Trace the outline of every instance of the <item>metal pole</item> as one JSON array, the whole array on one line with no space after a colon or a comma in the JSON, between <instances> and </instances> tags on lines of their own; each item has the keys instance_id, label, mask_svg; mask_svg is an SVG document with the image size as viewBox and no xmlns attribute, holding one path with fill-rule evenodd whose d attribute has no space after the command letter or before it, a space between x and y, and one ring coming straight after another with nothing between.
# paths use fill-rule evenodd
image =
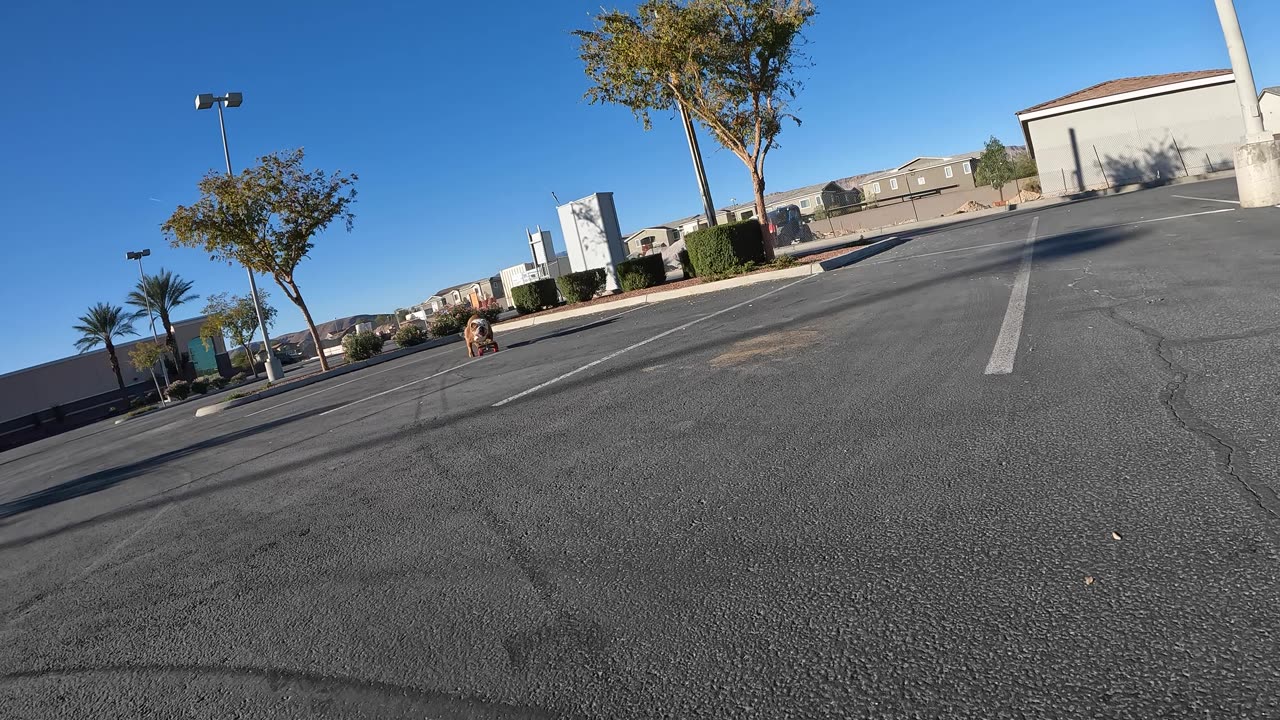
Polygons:
<instances>
[{"instance_id":1,"label":"metal pole","mask_svg":"<svg viewBox=\"0 0 1280 720\"><path fill-rule=\"evenodd\" d=\"M702 158L694 127L691 118L682 103L677 102L681 118L685 131L690 151L697 181L704 206L704 212L709 227L717 226L716 213L706 176ZM761 222L766 222L762 218Z\"/></svg>"},{"instance_id":2,"label":"metal pole","mask_svg":"<svg viewBox=\"0 0 1280 720\"><path fill-rule=\"evenodd\" d=\"M267 324L260 304L256 281L253 271L246 266L248 277L250 284L252 300L262 333L264 348L267 357L265 367L269 382L277 381L283 372L278 365L270 346ZM229 177L234 177L230 159L223 110L224 99L215 99L217 108L227 173ZM252 366L255 360L251 355L248 359ZM317 348L318 353L323 352L322 348Z\"/></svg>"},{"instance_id":3,"label":"metal pole","mask_svg":"<svg viewBox=\"0 0 1280 720\"><path fill-rule=\"evenodd\" d=\"M913 211L913 215L915 219L915 222L919 222L918 214L911 185L911 181L910 172L906 176L906 180L908 187L907 192Z\"/></svg>"},{"instance_id":4,"label":"metal pole","mask_svg":"<svg viewBox=\"0 0 1280 720\"><path fill-rule=\"evenodd\" d=\"M1246 142L1266 142L1273 138L1266 133L1259 107L1258 97L1247 50L1233 0L1214 0L1222 27L1234 75L1246 131Z\"/></svg>"},{"instance_id":5,"label":"metal pole","mask_svg":"<svg viewBox=\"0 0 1280 720\"><path fill-rule=\"evenodd\" d=\"M1206 159L1207 165L1211 173L1216 171L1208 153L1206 153Z\"/></svg>"},{"instance_id":6,"label":"metal pole","mask_svg":"<svg viewBox=\"0 0 1280 720\"><path fill-rule=\"evenodd\" d=\"M1095 154L1095 158L1099 165L1100 171L1103 175L1105 181L1110 189L1112 185L1111 181L1106 172L1095 144L1093 147Z\"/></svg>"},{"instance_id":7,"label":"metal pole","mask_svg":"<svg viewBox=\"0 0 1280 720\"><path fill-rule=\"evenodd\" d=\"M149 297L146 292L146 278L141 257L138 257L137 261L139 266L140 276L142 283L140 287L141 293L144 297L150 322L150 327L153 334L153 340L158 346L160 343L155 326L155 319ZM167 374L167 366L162 355L160 361L166 389L170 384L170 380ZM161 405L164 406L165 402L165 395L163 391L159 391L158 387ZM166 343L165 347L167 352L168 348Z\"/></svg>"},{"instance_id":8,"label":"metal pole","mask_svg":"<svg viewBox=\"0 0 1280 720\"><path fill-rule=\"evenodd\" d=\"M1172 143L1179 157L1181 163L1184 169L1184 176L1189 176L1189 171L1180 148L1176 141L1176 139L1171 133L1170 138Z\"/></svg>"}]
</instances>

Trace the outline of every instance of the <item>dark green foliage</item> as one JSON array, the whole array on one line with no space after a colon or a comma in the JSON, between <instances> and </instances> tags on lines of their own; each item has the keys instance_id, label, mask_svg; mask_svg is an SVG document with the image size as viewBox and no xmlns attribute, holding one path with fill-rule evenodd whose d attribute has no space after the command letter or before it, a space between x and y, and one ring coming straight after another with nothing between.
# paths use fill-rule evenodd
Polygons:
<instances>
[{"instance_id":1,"label":"dark green foliage","mask_svg":"<svg viewBox=\"0 0 1280 720\"><path fill-rule=\"evenodd\" d=\"M399 347L412 347L424 343L428 338L428 334L426 330L414 324L407 324L400 327L394 336L394 340Z\"/></svg>"},{"instance_id":2,"label":"dark green foliage","mask_svg":"<svg viewBox=\"0 0 1280 720\"><path fill-rule=\"evenodd\" d=\"M687 249L681 249L678 254L678 260L681 266L684 278L687 279L696 277L696 272L693 266Z\"/></svg>"},{"instance_id":3,"label":"dark green foliage","mask_svg":"<svg viewBox=\"0 0 1280 720\"><path fill-rule=\"evenodd\" d=\"M342 345L345 354L349 362L356 362L369 359L381 351L383 344L383 339L373 332L351 333L343 338Z\"/></svg>"},{"instance_id":4,"label":"dark green foliage","mask_svg":"<svg viewBox=\"0 0 1280 720\"><path fill-rule=\"evenodd\" d=\"M190 383L190 391L195 394L203 395L209 390L209 384L207 379L202 377L198 377Z\"/></svg>"},{"instance_id":5,"label":"dark green foliage","mask_svg":"<svg viewBox=\"0 0 1280 720\"><path fill-rule=\"evenodd\" d=\"M658 286L664 283L666 279L666 268L661 254L653 254L622 262L617 265L618 278L621 289L625 292Z\"/></svg>"},{"instance_id":6,"label":"dark green foliage","mask_svg":"<svg viewBox=\"0 0 1280 720\"><path fill-rule=\"evenodd\" d=\"M520 314L526 314L538 311L548 307L553 307L559 304L559 296L557 292L557 284L553 279L545 278L528 284L516 286L511 289L513 303Z\"/></svg>"},{"instance_id":7,"label":"dark green foliage","mask_svg":"<svg viewBox=\"0 0 1280 720\"><path fill-rule=\"evenodd\" d=\"M604 287L606 278L604 269L593 269L580 272L573 272L563 275L556 279L556 283L561 293L568 302L582 302L592 299Z\"/></svg>"},{"instance_id":8,"label":"dark green foliage","mask_svg":"<svg viewBox=\"0 0 1280 720\"><path fill-rule=\"evenodd\" d=\"M171 399L184 400L191 394L191 386L187 381L181 380L175 380L167 387L167 394Z\"/></svg>"},{"instance_id":9,"label":"dark green foliage","mask_svg":"<svg viewBox=\"0 0 1280 720\"><path fill-rule=\"evenodd\" d=\"M247 376L245 372L238 372L230 378L230 382L238 384L244 382Z\"/></svg>"},{"instance_id":10,"label":"dark green foliage","mask_svg":"<svg viewBox=\"0 0 1280 720\"><path fill-rule=\"evenodd\" d=\"M746 221L726 224L700 229L688 234L685 239L690 261L697 276L724 275L749 262L759 262L765 258L760 224L755 218Z\"/></svg>"}]
</instances>

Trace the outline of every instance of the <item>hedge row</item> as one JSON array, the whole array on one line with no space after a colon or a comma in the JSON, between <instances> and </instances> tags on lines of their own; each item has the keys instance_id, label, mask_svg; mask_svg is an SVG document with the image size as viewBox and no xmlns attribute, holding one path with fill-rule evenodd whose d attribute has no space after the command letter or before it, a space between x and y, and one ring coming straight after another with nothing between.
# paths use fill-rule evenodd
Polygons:
<instances>
[{"instance_id":1,"label":"hedge row","mask_svg":"<svg viewBox=\"0 0 1280 720\"><path fill-rule=\"evenodd\" d=\"M621 289L625 292L658 286L664 283L666 279L666 267L661 254L653 254L622 262L617 265L617 272Z\"/></svg>"},{"instance_id":2,"label":"hedge row","mask_svg":"<svg viewBox=\"0 0 1280 720\"><path fill-rule=\"evenodd\" d=\"M732 273L738 267L748 262L758 262L764 259L763 238L759 222L754 218L744 221L700 229L688 234L685 239L690 262L696 275L701 277Z\"/></svg>"},{"instance_id":3,"label":"hedge row","mask_svg":"<svg viewBox=\"0 0 1280 720\"><path fill-rule=\"evenodd\" d=\"M511 289L512 302L520 314L533 313L548 307L553 307L559 304L559 296L557 292L557 284L553 279L545 278L528 284L516 286Z\"/></svg>"},{"instance_id":4,"label":"hedge row","mask_svg":"<svg viewBox=\"0 0 1280 720\"><path fill-rule=\"evenodd\" d=\"M584 302L590 300L604 288L606 281L606 275L603 267L579 272L570 272L555 279L560 292L568 302Z\"/></svg>"}]
</instances>

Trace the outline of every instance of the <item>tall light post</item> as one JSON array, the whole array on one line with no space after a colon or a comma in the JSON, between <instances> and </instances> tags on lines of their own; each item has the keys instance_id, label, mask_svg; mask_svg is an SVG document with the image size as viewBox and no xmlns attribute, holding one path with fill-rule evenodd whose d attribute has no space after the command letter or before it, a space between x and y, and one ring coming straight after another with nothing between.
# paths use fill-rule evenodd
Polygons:
<instances>
[{"instance_id":1,"label":"tall light post","mask_svg":"<svg viewBox=\"0 0 1280 720\"><path fill-rule=\"evenodd\" d=\"M216 106L218 115L227 173L229 177L234 177L230 158L224 119L223 107L239 107L242 103L242 94L237 92L229 92L223 96L215 96L211 94L200 94L196 96L195 106L198 111ZM266 369L268 380L273 383L283 377L283 367L271 349L267 327L259 299L255 276L251 268L246 267L251 290L251 296L262 333L264 350L267 356ZM252 364L253 359L249 358Z\"/></svg>"},{"instance_id":2,"label":"tall light post","mask_svg":"<svg viewBox=\"0 0 1280 720\"><path fill-rule=\"evenodd\" d=\"M153 338L156 344L160 344L155 324L155 317L147 290L145 273L143 267L142 258L150 255L150 249L144 249L140 251L127 251L126 256L127 260L137 260L140 276L142 283L139 289L145 300ZM160 361L166 389L171 384L167 372L167 365L162 354ZM157 390L162 407L165 403L165 391L161 389L155 377L154 366L151 371L153 378L157 385ZM170 348L165 344L166 351Z\"/></svg>"},{"instance_id":3,"label":"tall light post","mask_svg":"<svg viewBox=\"0 0 1280 720\"><path fill-rule=\"evenodd\" d=\"M697 182L704 207L704 213L709 227L717 226L716 212L707 181L703 160L693 123L691 118L683 103L676 101L690 151Z\"/></svg>"},{"instance_id":4,"label":"tall light post","mask_svg":"<svg viewBox=\"0 0 1280 720\"><path fill-rule=\"evenodd\" d=\"M1234 5L1233 0L1214 0L1224 34L1242 110L1245 128L1245 142L1235 150L1234 156L1238 191L1242 207L1266 207L1280 204L1280 147L1273 134L1265 130L1259 107L1259 103L1247 50Z\"/></svg>"}]
</instances>

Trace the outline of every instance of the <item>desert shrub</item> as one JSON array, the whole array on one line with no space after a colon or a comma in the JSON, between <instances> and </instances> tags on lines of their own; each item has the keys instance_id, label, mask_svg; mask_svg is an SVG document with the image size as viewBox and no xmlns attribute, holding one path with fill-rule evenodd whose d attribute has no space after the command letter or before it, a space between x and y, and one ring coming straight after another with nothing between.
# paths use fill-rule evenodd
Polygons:
<instances>
[{"instance_id":1,"label":"desert shrub","mask_svg":"<svg viewBox=\"0 0 1280 720\"><path fill-rule=\"evenodd\" d=\"M556 278L556 283L565 299L570 302L582 302L592 299L605 286L606 276L604 269L600 268L578 272L571 272Z\"/></svg>"},{"instance_id":2,"label":"desert shrub","mask_svg":"<svg viewBox=\"0 0 1280 720\"><path fill-rule=\"evenodd\" d=\"M384 341L375 333L366 331L358 333L352 333L343 338L342 345L345 354L349 362L357 362L369 359L381 351Z\"/></svg>"},{"instance_id":3,"label":"desert shrub","mask_svg":"<svg viewBox=\"0 0 1280 720\"><path fill-rule=\"evenodd\" d=\"M414 324L407 324L401 326L393 336L396 343L399 347L411 347L424 343L428 338L428 334L426 330Z\"/></svg>"},{"instance_id":4,"label":"desert shrub","mask_svg":"<svg viewBox=\"0 0 1280 720\"><path fill-rule=\"evenodd\" d=\"M172 399L183 400L190 396L192 390L191 386L187 381L181 380L174 380L168 387L166 391L167 395Z\"/></svg>"},{"instance_id":5,"label":"desert shrub","mask_svg":"<svg viewBox=\"0 0 1280 720\"><path fill-rule=\"evenodd\" d=\"M679 262L685 279L696 277L696 272L690 260L688 249L681 249L677 256Z\"/></svg>"},{"instance_id":6,"label":"desert shrub","mask_svg":"<svg viewBox=\"0 0 1280 720\"><path fill-rule=\"evenodd\" d=\"M666 281L666 268L662 256L658 254L654 254L622 262L617 265L619 284L624 292L658 286Z\"/></svg>"},{"instance_id":7,"label":"desert shrub","mask_svg":"<svg viewBox=\"0 0 1280 720\"><path fill-rule=\"evenodd\" d=\"M742 222L725 224L701 229L688 234L685 240L691 263L698 276L714 276L729 273L749 262L758 262L764 258L763 238L759 222L753 219Z\"/></svg>"},{"instance_id":8,"label":"desert shrub","mask_svg":"<svg viewBox=\"0 0 1280 720\"><path fill-rule=\"evenodd\" d=\"M209 383L207 379L203 377L198 377L190 382L190 391L194 394L198 394L203 395L209 390Z\"/></svg>"},{"instance_id":9,"label":"desert shrub","mask_svg":"<svg viewBox=\"0 0 1280 720\"><path fill-rule=\"evenodd\" d=\"M559 298L556 281L548 278L544 278L528 284L516 286L511 289L513 303L519 313L525 314L539 311L547 307L553 307L559 304Z\"/></svg>"},{"instance_id":10,"label":"desert shrub","mask_svg":"<svg viewBox=\"0 0 1280 720\"><path fill-rule=\"evenodd\" d=\"M1032 177L1026 179L1020 183L1023 190L1025 190L1037 193L1042 193L1042 188L1041 183L1038 177Z\"/></svg>"},{"instance_id":11,"label":"desert shrub","mask_svg":"<svg viewBox=\"0 0 1280 720\"><path fill-rule=\"evenodd\" d=\"M210 388L215 389L221 389L227 386L228 380L221 375L216 373L214 373L204 377L205 380Z\"/></svg>"}]
</instances>

